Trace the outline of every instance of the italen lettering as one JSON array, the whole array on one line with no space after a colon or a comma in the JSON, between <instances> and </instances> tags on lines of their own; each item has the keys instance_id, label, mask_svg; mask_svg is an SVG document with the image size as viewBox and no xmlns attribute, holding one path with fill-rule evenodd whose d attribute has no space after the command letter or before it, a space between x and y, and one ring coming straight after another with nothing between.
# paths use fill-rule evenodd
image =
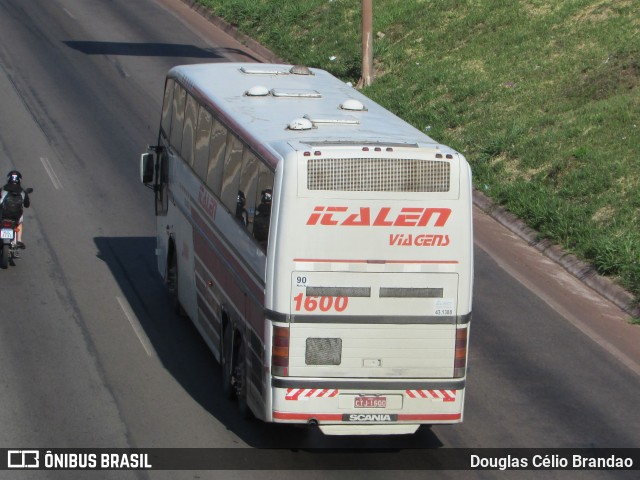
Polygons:
<instances>
[{"instance_id":1,"label":"italen lettering","mask_svg":"<svg viewBox=\"0 0 640 480\"><path fill-rule=\"evenodd\" d=\"M345 206L316 206L305 224L312 226L318 225L325 226L335 226L396 227L423 227L427 226L442 227L446 224L451 214L451 208L426 208L406 207L398 209L393 209L389 207L375 208L366 207L352 208Z\"/></svg>"}]
</instances>

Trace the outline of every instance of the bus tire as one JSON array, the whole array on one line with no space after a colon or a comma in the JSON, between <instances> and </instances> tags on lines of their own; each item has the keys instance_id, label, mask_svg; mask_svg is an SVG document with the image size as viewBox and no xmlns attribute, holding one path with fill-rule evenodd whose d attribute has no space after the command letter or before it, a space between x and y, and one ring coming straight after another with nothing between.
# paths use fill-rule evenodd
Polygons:
<instances>
[{"instance_id":1,"label":"bus tire","mask_svg":"<svg viewBox=\"0 0 640 480\"><path fill-rule=\"evenodd\" d=\"M247 353L248 351L245 340L241 339L237 355L236 365L234 370L235 374L235 390L238 401L238 405L242 418L249 421L253 416L250 408L248 404L248 370Z\"/></svg>"},{"instance_id":2,"label":"bus tire","mask_svg":"<svg viewBox=\"0 0 640 480\"><path fill-rule=\"evenodd\" d=\"M172 240L170 240L167 258L167 266L166 283L171 294L171 301L174 312L180 317L185 317L185 312L180 303L179 299L178 266L175 244Z\"/></svg>"},{"instance_id":3,"label":"bus tire","mask_svg":"<svg viewBox=\"0 0 640 480\"><path fill-rule=\"evenodd\" d=\"M222 391L225 398L229 399L233 399L235 395L233 376L233 329L231 325L227 325L224 331L221 360L222 372Z\"/></svg>"},{"instance_id":4,"label":"bus tire","mask_svg":"<svg viewBox=\"0 0 640 480\"><path fill-rule=\"evenodd\" d=\"M183 307L180 301L179 296L179 280L177 264L176 265L176 272L174 284L175 285L173 293L173 307L176 314L181 318L188 318L187 312Z\"/></svg>"}]
</instances>

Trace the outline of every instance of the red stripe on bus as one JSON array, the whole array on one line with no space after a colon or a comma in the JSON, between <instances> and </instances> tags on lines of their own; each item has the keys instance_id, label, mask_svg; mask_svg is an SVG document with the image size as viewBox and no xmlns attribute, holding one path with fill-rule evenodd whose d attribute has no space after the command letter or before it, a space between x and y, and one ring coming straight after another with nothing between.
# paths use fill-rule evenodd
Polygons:
<instances>
[{"instance_id":1,"label":"red stripe on bus","mask_svg":"<svg viewBox=\"0 0 640 480\"><path fill-rule=\"evenodd\" d=\"M343 417L343 414L319 414L297 413L273 411L273 418L283 420L302 420L304 421L314 419L321 421L342 421ZM398 414L397 421L446 421L459 420L463 417L461 413L455 413L453 414ZM385 423L392 424L397 422L387 422ZM346 423L354 423L352 422L343 422Z\"/></svg>"},{"instance_id":2,"label":"red stripe on bus","mask_svg":"<svg viewBox=\"0 0 640 480\"><path fill-rule=\"evenodd\" d=\"M191 207L192 217L196 225L201 229L204 234L204 237L213 244L217 248L224 258L238 274L247 285L258 287L258 282L248 274L242 264L234 257L232 253L220 239L208 222L201 214L197 208ZM200 231L194 230L194 238L202 236ZM205 251L211 251L210 247L205 247ZM256 288L256 292L261 289Z\"/></svg>"},{"instance_id":3,"label":"red stripe on bus","mask_svg":"<svg viewBox=\"0 0 640 480\"><path fill-rule=\"evenodd\" d=\"M239 312L243 312L255 331L261 336L264 332L264 303L257 303L264 298L264 289L246 273L244 269L217 237L198 212L192 208L192 217L194 221L207 237L219 250L226 261L247 286L257 301L252 301L238 284L229 268L218 254L214 252L200 232L194 231L193 235L194 249L197 255L209 272L216 280ZM202 278L206 282L212 279Z\"/></svg>"},{"instance_id":4,"label":"red stripe on bus","mask_svg":"<svg viewBox=\"0 0 640 480\"><path fill-rule=\"evenodd\" d=\"M296 262L330 263L353 263L376 264L457 264L460 262L456 260L373 260L351 259L314 259L294 258L293 261Z\"/></svg>"},{"instance_id":5,"label":"red stripe on bus","mask_svg":"<svg viewBox=\"0 0 640 480\"><path fill-rule=\"evenodd\" d=\"M342 421L342 414L309 414L299 413L283 412L273 411L273 418L284 420L308 420L312 419L328 421Z\"/></svg>"},{"instance_id":6,"label":"red stripe on bus","mask_svg":"<svg viewBox=\"0 0 640 480\"><path fill-rule=\"evenodd\" d=\"M406 414L398 415L398 421L446 421L459 420L463 417L461 413L455 413L453 414Z\"/></svg>"},{"instance_id":7,"label":"red stripe on bus","mask_svg":"<svg viewBox=\"0 0 640 480\"><path fill-rule=\"evenodd\" d=\"M205 234L207 239L212 242L221 253L226 261L230 264L236 273L240 276L244 283L248 285L254 295L259 299L264 297L263 287L251 276L247 273L243 265L235 258L227 247L221 241L196 208L192 208L192 217L197 225ZM206 245L201 249L209 253L212 251ZM200 237L199 232L194 231L194 239ZM198 255L201 252L197 251Z\"/></svg>"}]
</instances>

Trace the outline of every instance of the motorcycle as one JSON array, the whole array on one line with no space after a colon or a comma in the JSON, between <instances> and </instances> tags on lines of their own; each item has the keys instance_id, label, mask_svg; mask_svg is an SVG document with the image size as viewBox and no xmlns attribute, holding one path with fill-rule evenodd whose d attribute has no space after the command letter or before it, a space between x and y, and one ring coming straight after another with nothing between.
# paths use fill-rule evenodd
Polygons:
<instances>
[{"instance_id":1,"label":"motorcycle","mask_svg":"<svg viewBox=\"0 0 640 480\"><path fill-rule=\"evenodd\" d=\"M20 258L19 249L17 242L17 234L16 229L18 228L19 224L18 220L1 217L0 220L0 238L2 242L1 248L2 248L0 263L0 266L3 270L7 268L14 258ZM24 190L28 194L33 192L33 188L28 188Z\"/></svg>"}]
</instances>

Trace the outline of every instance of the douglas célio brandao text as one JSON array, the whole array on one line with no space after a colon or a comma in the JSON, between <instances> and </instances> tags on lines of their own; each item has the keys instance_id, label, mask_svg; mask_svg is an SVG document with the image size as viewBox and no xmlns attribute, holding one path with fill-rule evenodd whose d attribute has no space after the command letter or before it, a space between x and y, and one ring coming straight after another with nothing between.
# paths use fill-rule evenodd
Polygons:
<instances>
[{"instance_id":1,"label":"douglas c\u00e9lio brandao text","mask_svg":"<svg viewBox=\"0 0 640 480\"><path fill-rule=\"evenodd\" d=\"M513 469L590 469L596 470L607 469L636 469L633 458L618 456L609 452L600 456L592 454L586 455L572 453L562 454L540 454L520 456L515 455L495 456L486 456L475 454L470 455L470 468L475 469L508 470Z\"/></svg>"}]
</instances>

